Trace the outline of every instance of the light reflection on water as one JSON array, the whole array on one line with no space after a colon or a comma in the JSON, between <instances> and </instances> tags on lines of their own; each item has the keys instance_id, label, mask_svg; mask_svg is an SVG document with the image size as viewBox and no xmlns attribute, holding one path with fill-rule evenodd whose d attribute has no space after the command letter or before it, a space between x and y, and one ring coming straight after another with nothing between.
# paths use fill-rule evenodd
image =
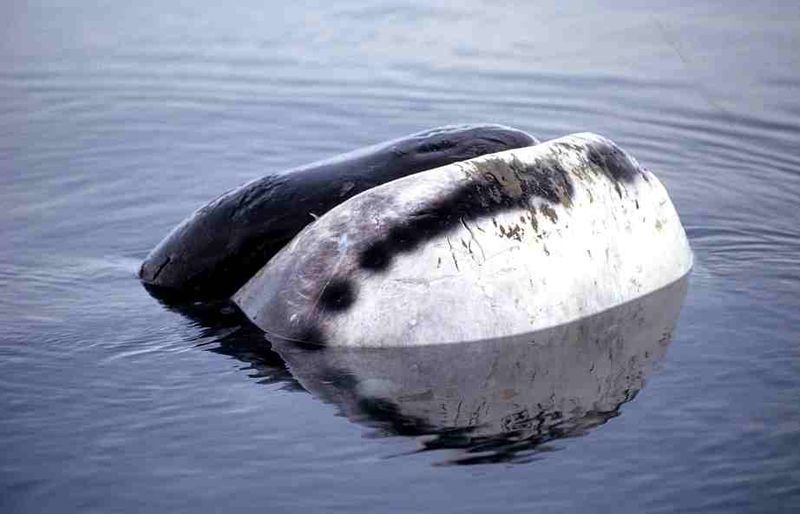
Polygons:
<instances>
[{"instance_id":1,"label":"light reflection on water","mask_svg":"<svg viewBox=\"0 0 800 514\"><path fill-rule=\"evenodd\" d=\"M69 6L43 0L0 5L0 325L0 511L215 510L220 504L236 510L496 511L604 509L631 511L790 511L800 506L800 278L797 203L800 193L800 51L800 12L795 2L781 1L737 5L712 2L596 5L570 1L534 6L524 2L445 2L433 6L408 2L259 4L79 2ZM135 279L135 269L148 250L180 219L210 198L250 178L440 124L489 121L516 126L544 139L590 129L613 139L664 180L685 223L697 263L669 352L636 399L610 411L619 416L579 437L521 445L519 466L438 467L430 465L470 457L469 449L419 452L432 434L364 438L387 427L350 408L353 391L340 390L300 371L291 354L282 349L295 373L234 315L221 319L170 312L147 295ZM467 436L460 433L444 443L462 444Z\"/></svg>"}]
</instances>

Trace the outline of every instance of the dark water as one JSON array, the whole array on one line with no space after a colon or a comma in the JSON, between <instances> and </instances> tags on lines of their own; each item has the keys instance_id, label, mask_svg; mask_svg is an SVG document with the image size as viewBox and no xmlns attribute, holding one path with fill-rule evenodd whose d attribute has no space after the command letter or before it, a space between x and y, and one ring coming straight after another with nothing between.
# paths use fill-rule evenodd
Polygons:
<instances>
[{"instance_id":1,"label":"dark water","mask_svg":"<svg viewBox=\"0 0 800 514\"><path fill-rule=\"evenodd\" d=\"M796 2L615 2L613 7L573 1L536 5L526 2L296 2L266 6L261 2L8 2L0 4L0 205L0 512L262 511L479 512L507 511L790 512L800 510L800 4ZM462 361L433 353L421 361L444 363L405 374L386 368L387 379L430 384L430 392L381 401L381 360L366 356L304 357L284 350L289 365L232 315L186 317L153 301L134 279L138 263L172 226L204 201L250 178L440 124L489 121L520 127L543 139L587 129L610 137L660 176L673 196L696 254L696 264L672 340L610 333L608 363L600 354L547 352L506 362L510 352L491 353L501 364L488 393L467 378L487 350L465 349ZM492 409L518 394L546 406L502 414L502 426L443 431L452 400L489 394ZM503 368L524 362L551 376L526 385ZM587 374L571 362L602 365ZM581 386L596 379L595 397ZM656 342L646 359L635 353ZM629 355L628 368L614 355ZM550 400L535 397L549 387Z\"/></svg>"}]
</instances>

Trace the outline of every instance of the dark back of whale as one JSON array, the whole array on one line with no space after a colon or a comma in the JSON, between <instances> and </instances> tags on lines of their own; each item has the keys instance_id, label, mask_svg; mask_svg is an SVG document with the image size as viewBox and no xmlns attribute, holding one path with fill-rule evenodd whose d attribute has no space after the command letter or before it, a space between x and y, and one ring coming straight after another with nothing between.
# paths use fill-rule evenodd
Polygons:
<instances>
[{"instance_id":1,"label":"dark back of whale","mask_svg":"<svg viewBox=\"0 0 800 514\"><path fill-rule=\"evenodd\" d=\"M465 125L441 127L354 151L333 158L257 179L226 193L202 207L179 225L151 251L140 268L139 277L151 293L164 300L174 302L214 299L231 296L278 251L310 222L342 202L363 191L398 178L482 155L537 144L536 140L522 131L499 125Z\"/></svg>"}]
</instances>

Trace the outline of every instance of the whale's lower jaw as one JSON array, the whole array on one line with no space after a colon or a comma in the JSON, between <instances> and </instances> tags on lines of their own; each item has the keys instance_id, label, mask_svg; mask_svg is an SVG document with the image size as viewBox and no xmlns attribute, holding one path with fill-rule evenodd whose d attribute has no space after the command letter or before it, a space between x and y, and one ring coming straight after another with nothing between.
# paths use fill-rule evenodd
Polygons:
<instances>
[{"instance_id":1,"label":"whale's lower jaw","mask_svg":"<svg viewBox=\"0 0 800 514\"><path fill-rule=\"evenodd\" d=\"M611 142L593 134L576 134L530 147L477 158L391 182L365 192L340 205L305 229L234 296L234 301L259 326L273 337L330 345L375 346L403 346L463 342L511 336L575 321L646 295L684 277L692 267L692 253L676 211L661 183Z\"/></svg>"}]
</instances>

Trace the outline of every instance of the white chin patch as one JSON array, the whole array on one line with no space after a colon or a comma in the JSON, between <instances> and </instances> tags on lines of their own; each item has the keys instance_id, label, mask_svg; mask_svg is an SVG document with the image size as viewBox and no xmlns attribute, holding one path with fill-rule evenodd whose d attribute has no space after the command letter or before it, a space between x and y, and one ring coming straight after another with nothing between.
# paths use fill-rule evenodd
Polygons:
<instances>
[{"instance_id":1,"label":"white chin patch","mask_svg":"<svg viewBox=\"0 0 800 514\"><path fill-rule=\"evenodd\" d=\"M234 300L256 324L273 336L331 345L376 346L404 346L463 342L512 336L571 322L636 299L672 283L690 272L693 257L680 220L665 190L657 178L605 138L592 134L576 134L533 146L480 157L414 175L371 189L341 204L307 227L234 296Z\"/></svg>"}]
</instances>

